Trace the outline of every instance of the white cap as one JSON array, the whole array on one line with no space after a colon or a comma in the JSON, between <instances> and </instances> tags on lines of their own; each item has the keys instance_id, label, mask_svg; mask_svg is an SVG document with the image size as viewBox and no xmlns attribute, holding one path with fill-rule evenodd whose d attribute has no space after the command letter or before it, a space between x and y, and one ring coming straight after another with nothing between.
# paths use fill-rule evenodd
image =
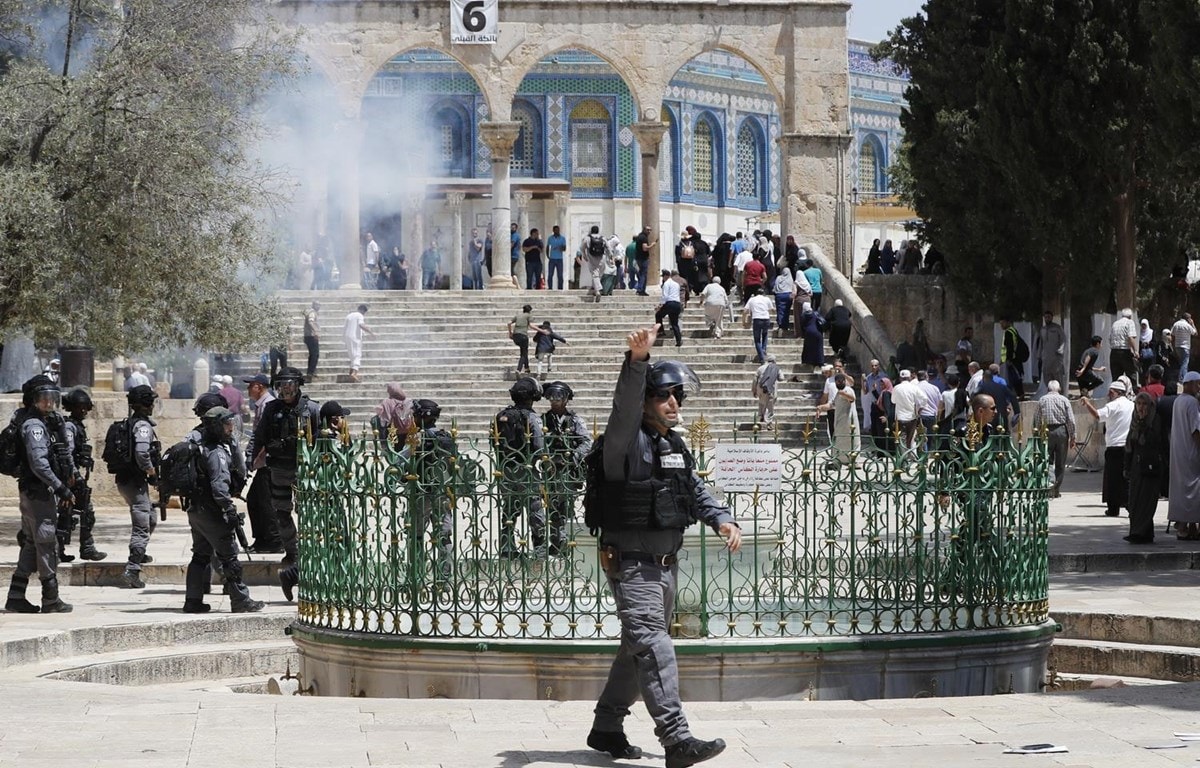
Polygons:
<instances>
[{"instance_id":1,"label":"white cap","mask_svg":"<svg viewBox=\"0 0 1200 768\"><path fill-rule=\"evenodd\" d=\"M911 373L908 369L904 369L899 372L899 378L902 380L907 380L911 379Z\"/></svg>"}]
</instances>

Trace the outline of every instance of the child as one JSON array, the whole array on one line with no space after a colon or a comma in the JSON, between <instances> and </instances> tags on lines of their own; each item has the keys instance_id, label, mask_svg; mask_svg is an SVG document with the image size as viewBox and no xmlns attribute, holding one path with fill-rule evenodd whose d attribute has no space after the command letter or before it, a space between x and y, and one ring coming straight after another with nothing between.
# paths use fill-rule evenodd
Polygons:
<instances>
[{"instance_id":1,"label":"child","mask_svg":"<svg viewBox=\"0 0 1200 768\"><path fill-rule=\"evenodd\" d=\"M549 321L544 321L540 326L535 328L536 336L536 356L538 363L537 377L543 378L542 366L545 361L547 373L552 370L551 364L552 356L555 350L555 341L568 345L567 340L560 335L553 331Z\"/></svg>"}]
</instances>

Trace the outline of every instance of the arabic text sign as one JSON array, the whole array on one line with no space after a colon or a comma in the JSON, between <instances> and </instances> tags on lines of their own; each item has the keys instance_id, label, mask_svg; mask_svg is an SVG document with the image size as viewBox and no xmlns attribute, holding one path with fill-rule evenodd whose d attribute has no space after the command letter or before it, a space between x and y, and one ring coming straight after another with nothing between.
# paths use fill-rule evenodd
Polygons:
<instances>
[{"instance_id":1,"label":"arabic text sign","mask_svg":"<svg viewBox=\"0 0 1200 768\"><path fill-rule=\"evenodd\" d=\"M783 455L782 446L775 444L717 444L715 454L715 464L713 478L716 484L726 491L749 491L776 492L781 490L781 484Z\"/></svg>"}]
</instances>

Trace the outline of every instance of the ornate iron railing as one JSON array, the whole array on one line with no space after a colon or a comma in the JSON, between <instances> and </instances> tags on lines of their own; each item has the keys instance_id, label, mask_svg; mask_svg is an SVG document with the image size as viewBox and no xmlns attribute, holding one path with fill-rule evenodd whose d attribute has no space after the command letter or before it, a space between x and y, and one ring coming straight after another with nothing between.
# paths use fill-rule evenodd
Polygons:
<instances>
[{"instance_id":1,"label":"ornate iron railing","mask_svg":"<svg viewBox=\"0 0 1200 768\"><path fill-rule=\"evenodd\" d=\"M680 558L674 632L678 637L760 639L885 635L1038 625L1047 619L1047 511L1048 465L1044 435L1021 442L1007 436L951 438L906 453L814 448L810 445L785 451L780 492L723 494L744 532L742 552L730 556L721 539L700 525L691 529ZM596 560L596 541L582 524L580 477L546 455L503 459L494 438L483 445L457 439L451 454L411 437L403 454L388 440L323 436L301 445L296 500L299 519L301 572L299 622L309 626L406 637L564 641L617 639L620 629L610 591ZM529 509L563 504L569 515L566 550L558 557L547 552L546 531L531 529ZM712 465L711 438L702 419L689 430L703 477ZM505 516L520 513L512 532L516 552L504 552Z\"/></svg>"}]
</instances>

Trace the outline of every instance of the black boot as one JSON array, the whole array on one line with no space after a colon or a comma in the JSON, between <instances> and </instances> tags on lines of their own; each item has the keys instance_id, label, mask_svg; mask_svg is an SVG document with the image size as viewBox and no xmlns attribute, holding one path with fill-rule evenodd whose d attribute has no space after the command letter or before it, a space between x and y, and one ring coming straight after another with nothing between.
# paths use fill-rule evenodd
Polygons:
<instances>
[{"instance_id":1,"label":"black boot","mask_svg":"<svg viewBox=\"0 0 1200 768\"><path fill-rule=\"evenodd\" d=\"M281 585L285 598L291 603L294 599L294 592L295 588L298 584L298 566L292 565L279 570L279 577Z\"/></svg>"},{"instance_id":2,"label":"black boot","mask_svg":"<svg viewBox=\"0 0 1200 768\"><path fill-rule=\"evenodd\" d=\"M5 607L6 612L21 613L36 613L40 611L39 607L29 602L25 596L28 585L28 576L22 576L14 573L12 577Z\"/></svg>"},{"instance_id":3,"label":"black boot","mask_svg":"<svg viewBox=\"0 0 1200 768\"><path fill-rule=\"evenodd\" d=\"M185 599L185 602L183 606L183 612L196 614L201 613L207 613L211 610L211 606L199 599Z\"/></svg>"},{"instance_id":4,"label":"black boot","mask_svg":"<svg viewBox=\"0 0 1200 768\"><path fill-rule=\"evenodd\" d=\"M67 554L63 545L59 544L57 557L59 562L68 563L75 561L75 556Z\"/></svg>"},{"instance_id":5,"label":"black boot","mask_svg":"<svg viewBox=\"0 0 1200 768\"><path fill-rule=\"evenodd\" d=\"M708 760L721 754L727 745L720 739L706 742L693 737L667 747L666 752L666 768L685 768Z\"/></svg>"},{"instance_id":6,"label":"black boot","mask_svg":"<svg viewBox=\"0 0 1200 768\"><path fill-rule=\"evenodd\" d=\"M60 599L57 578L53 576L42 580L42 613L67 613L72 611L73 607L69 604L65 603Z\"/></svg>"},{"instance_id":7,"label":"black boot","mask_svg":"<svg viewBox=\"0 0 1200 768\"><path fill-rule=\"evenodd\" d=\"M107 556L107 552L96 550L94 543L88 543L80 545L79 555L82 560L89 561L103 561Z\"/></svg>"},{"instance_id":8,"label":"black boot","mask_svg":"<svg viewBox=\"0 0 1200 768\"><path fill-rule=\"evenodd\" d=\"M623 732L608 732L592 729L587 738L587 745L594 750L605 752L615 759L641 759L642 751L639 747L631 745Z\"/></svg>"}]
</instances>

